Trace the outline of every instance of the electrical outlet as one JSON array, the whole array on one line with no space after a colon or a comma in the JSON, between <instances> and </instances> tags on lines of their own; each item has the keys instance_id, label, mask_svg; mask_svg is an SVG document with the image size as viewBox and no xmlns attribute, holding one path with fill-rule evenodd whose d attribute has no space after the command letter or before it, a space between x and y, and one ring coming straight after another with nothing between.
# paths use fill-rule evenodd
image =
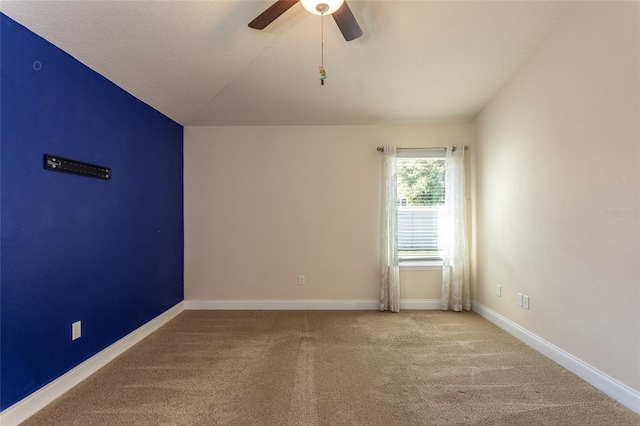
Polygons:
<instances>
[{"instance_id":1,"label":"electrical outlet","mask_svg":"<svg viewBox=\"0 0 640 426\"><path fill-rule=\"evenodd\" d=\"M496 296L501 297L501 287L502 286L498 285L496 287Z\"/></svg>"},{"instance_id":2,"label":"electrical outlet","mask_svg":"<svg viewBox=\"0 0 640 426\"><path fill-rule=\"evenodd\" d=\"M523 294L519 293L517 295L517 305L521 307L523 306Z\"/></svg>"},{"instance_id":3,"label":"electrical outlet","mask_svg":"<svg viewBox=\"0 0 640 426\"><path fill-rule=\"evenodd\" d=\"M529 308L529 296L525 295L523 295L523 308L528 310Z\"/></svg>"},{"instance_id":4,"label":"electrical outlet","mask_svg":"<svg viewBox=\"0 0 640 426\"><path fill-rule=\"evenodd\" d=\"M303 286L305 285L305 276L303 275L299 275L298 280L298 285Z\"/></svg>"},{"instance_id":5,"label":"electrical outlet","mask_svg":"<svg viewBox=\"0 0 640 426\"><path fill-rule=\"evenodd\" d=\"M81 321L77 321L77 322L72 323L72 340L75 340L81 337Z\"/></svg>"}]
</instances>

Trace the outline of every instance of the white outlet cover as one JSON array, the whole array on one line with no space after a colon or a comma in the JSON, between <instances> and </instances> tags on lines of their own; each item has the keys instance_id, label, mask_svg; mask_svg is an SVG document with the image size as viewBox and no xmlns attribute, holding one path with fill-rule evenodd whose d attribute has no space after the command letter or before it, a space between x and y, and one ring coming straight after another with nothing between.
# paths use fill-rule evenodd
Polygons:
<instances>
[{"instance_id":1,"label":"white outlet cover","mask_svg":"<svg viewBox=\"0 0 640 426\"><path fill-rule=\"evenodd\" d=\"M517 305L521 307L523 306L523 295L520 293L518 293L517 296Z\"/></svg>"},{"instance_id":2,"label":"white outlet cover","mask_svg":"<svg viewBox=\"0 0 640 426\"><path fill-rule=\"evenodd\" d=\"M524 295L523 298L523 306L525 309L529 309L529 296Z\"/></svg>"},{"instance_id":3,"label":"white outlet cover","mask_svg":"<svg viewBox=\"0 0 640 426\"><path fill-rule=\"evenodd\" d=\"M501 297L501 287L502 286L498 285L496 287L496 296Z\"/></svg>"},{"instance_id":4,"label":"white outlet cover","mask_svg":"<svg viewBox=\"0 0 640 426\"><path fill-rule=\"evenodd\" d=\"M72 340L75 340L81 337L81 321L77 321L77 322L72 323Z\"/></svg>"},{"instance_id":5,"label":"white outlet cover","mask_svg":"<svg viewBox=\"0 0 640 426\"><path fill-rule=\"evenodd\" d=\"M298 285L303 286L305 285L305 276L303 275L299 275L298 280Z\"/></svg>"}]
</instances>

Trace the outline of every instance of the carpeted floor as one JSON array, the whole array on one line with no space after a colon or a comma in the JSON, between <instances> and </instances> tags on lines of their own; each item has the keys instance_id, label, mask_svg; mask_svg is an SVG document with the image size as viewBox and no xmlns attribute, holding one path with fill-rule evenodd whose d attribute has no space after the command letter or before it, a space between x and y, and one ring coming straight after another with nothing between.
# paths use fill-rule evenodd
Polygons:
<instances>
[{"instance_id":1,"label":"carpeted floor","mask_svg":"<svg viewBox=\"0 0 640 426\"><path fill-rule=\"evenodd\" d=\"M575 376L475 314L434 311L406 311L396 314L367 311L185 311L165 326L28 420L25 425L446 425L640 425L640 417Z\"/></svg>"}]
</instances>

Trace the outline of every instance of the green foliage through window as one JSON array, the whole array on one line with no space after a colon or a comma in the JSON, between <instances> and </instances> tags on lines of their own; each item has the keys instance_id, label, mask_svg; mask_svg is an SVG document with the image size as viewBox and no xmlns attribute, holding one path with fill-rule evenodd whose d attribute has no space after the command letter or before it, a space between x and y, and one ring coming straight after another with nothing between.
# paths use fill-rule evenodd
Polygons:
<instances>
[{"instance_id":1,"label":"green foliage through window","mask_svg":"<svg viewBox=\"0 0 640 426\"><path fill-rule=\"evenodd\" d=\"M415 206L440 206L444 205L445 197L445 160L442 158L397 158L398 187L398 197L400 205Z\"/></svg>"}]
</instances>

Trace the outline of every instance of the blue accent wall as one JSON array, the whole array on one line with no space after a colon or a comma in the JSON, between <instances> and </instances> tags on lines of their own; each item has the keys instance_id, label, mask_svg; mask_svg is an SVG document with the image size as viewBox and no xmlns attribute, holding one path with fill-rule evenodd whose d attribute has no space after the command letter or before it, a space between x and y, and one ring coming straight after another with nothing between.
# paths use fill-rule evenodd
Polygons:
<instances>
[{"instance_id":1,"label":"blue accent wall","mask_svg":"<svg viewBox=\"0 0 640 426\"><path fill-rule=\"evenodd\" d=\"M184 299L183 284L183 127L134 97L53 45L1 13L0 212L1 229L0 248L0 409L5 409L47 384ZM45 170L42 163L45 152L111 168L111 181ZM71 323L82 320L82 338L71 341Z\"/></svg>"}]
</instances>

